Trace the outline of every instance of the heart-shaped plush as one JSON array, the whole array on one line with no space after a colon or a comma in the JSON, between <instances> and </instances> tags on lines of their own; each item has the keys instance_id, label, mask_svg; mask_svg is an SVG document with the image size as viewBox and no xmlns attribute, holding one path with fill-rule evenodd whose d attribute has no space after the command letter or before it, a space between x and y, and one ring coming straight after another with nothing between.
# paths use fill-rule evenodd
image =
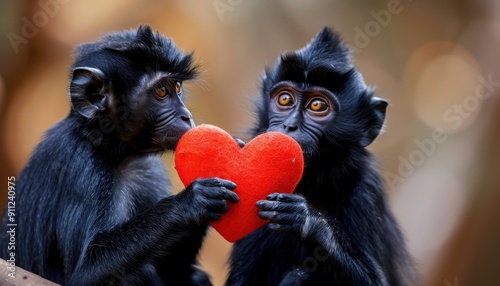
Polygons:
<instances>
[{"instance_id":1,"label":"heart-shaped plush","mask_svg":"<svg viewBox=\"0 0 500 286\"><path fill-rule=\"evenodd\" d=\"M304 165L302 151L299 144L289 136L279 132L269 132L257 136L242 148L237 143L231 135L218 127L204 124L190 130L183 135L176 148L175 157L175 167L183 184L187 186L196 179L216 177L234 182L237 186L235 190L241 200L235 204L229 203L229 210L221 219L210 224L229 242L235 242L262 226L267 222L258 217L259 210L256 206L257 201L266 199L267 195L275 192L286 193L292 193L302 176Z\"/></svg>"}]
</instances>

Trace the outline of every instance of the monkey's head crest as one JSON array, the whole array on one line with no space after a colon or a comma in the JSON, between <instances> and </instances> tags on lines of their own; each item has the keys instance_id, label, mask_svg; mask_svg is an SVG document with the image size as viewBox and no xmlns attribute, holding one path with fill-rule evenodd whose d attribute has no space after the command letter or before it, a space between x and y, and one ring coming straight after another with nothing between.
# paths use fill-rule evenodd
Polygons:
<instances>
[{"instance_id":1,"label":"monkey's head crest","mask_svg":"<svg viewBox=\"0 0 500 286\"><path fill-rule=\"evenodd\" d=\"M324 27L306 46L298 50L284 53L279 56L272 68L266 69L265 76L262 80L261 98L257 103L258 125L251 131L254 135L269 131L282 131L288 134L292 132L288 127L291 123L294 131L304 129L303 133L298 132L294 133L305 153L314 155L320 153L317 147L321 144L322 149L350 146L358 146L365 147L371 143L379 133L385 118L386 101L373 96L375 91L366 85L361 73L355 68L348 45L343 42L340 36L328 27ZM314 119L308 120L309 117L299 116L289 118L287 114L296 114L289 110L294 110L299 114L305 110L313 110L306 106L302 109L298 109L295 104L283 104L276 100L282 94L293 102L298 98L307 103L310 98L324 102L323 106L333 106L321 116L313 111ZM322 130L314 133L309 130Z\"/></svg>"},{"instance_id":2,"label":"monkey's head crest","mask_svg":"<svg viewBox=\"0 0 500 286\"><path fill-rule=\"evenodd\" d=\"M266 70L266 77L271 77L274 83L284 80L293 80L299 82L307 82L310 73L316 73L323 74L326 72L335 73L340 75L348 73L354 68L349 47L344 43L340 35L326 25L307 45L300 49L295 51L287 52L281 54L276 61L274 67Z\"/></svg>"},{"instance_id":3,"label":"monkey's head crest","mask_svg":"<svg viewBox=\"0 0 500 286\"><path fill-rule=\"evenodd\" d=\"M195 78L198 74L196 65L193 65L192 52L184 55L182 51L177 48L173 40L162 35L158 31L154 32L149 25L140 25L138 28L120 32L114 32L103 35L102 40L84 44L78 46L75 52L75 61L72 67L85 66L89 66L103 70L107 70L111 67L132 65L133 68L143 71L165 71L177 75L180 80L189 80Z\"/></svg>"},{"instance_id":4,"label":"monkey's head crest","mask_svg":"<svg viewBox=\"0 0 500 286\"><path fill-rule=\"evenodd\" d=\"M332 69L336 70L340 74L344 74L353 68L353 66L350 49L343 41L340 35L327 26L325 26L312 40L310 43L301 49L295 52L296 56L302 57L305 62L312 66L325 65Z\"/></svg>"},{"instance_id":5,"label":"monkey's head crest","mask_svg":"<svg viewBox=\"0 0 500 286\"><path fill-rule=\"evenodd\" d=\"M288 81L300 84L309 84L323 87L333 92L342 89L345 80L338 80L342 78L356 76L357 73L353 64L349 47L343 41L340 35L326 25L307 45L300 49L293 51L284 52L278 57L273 66L265 68L265 74L261 82L261 92L262 98L256 103L259 116L259 125L251 131L256 134L264 132L268 128L269 124L267 116L269 109L270 96L271 89L279 83Z\"/></svg>"}]
</instances>

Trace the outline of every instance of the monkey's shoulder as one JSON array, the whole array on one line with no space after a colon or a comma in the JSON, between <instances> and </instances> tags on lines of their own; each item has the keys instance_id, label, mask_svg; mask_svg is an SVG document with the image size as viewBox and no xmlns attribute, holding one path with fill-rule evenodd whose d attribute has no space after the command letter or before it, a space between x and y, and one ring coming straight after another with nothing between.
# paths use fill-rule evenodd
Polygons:
<instances>
[{"instance_id":1,"label":"monkey's shoulder","mask_svg":"<svg viewBox=\"0 0 500 286\"><path fill-rule=\"evenodd\" d=\"M92 190L99 190L96 196L89 197L84 200L90 202L94 200L101 201L106 197L120 197L122 203L135 204L139 207L145 205L149 205L170 194L170 182L159 154L147 154L131 157L118 164L111 163L99 153L91 143L83 140L77 130L71 127L74 119L70 116L47 131L45 138L38 144L20 176L21 182L26 178L32 178L27 185L21 183L28 193L43 191L50 192L52 196L60 196L68 197L68 193L78 193L85 194Z\"/></svg>"}]
</instances>

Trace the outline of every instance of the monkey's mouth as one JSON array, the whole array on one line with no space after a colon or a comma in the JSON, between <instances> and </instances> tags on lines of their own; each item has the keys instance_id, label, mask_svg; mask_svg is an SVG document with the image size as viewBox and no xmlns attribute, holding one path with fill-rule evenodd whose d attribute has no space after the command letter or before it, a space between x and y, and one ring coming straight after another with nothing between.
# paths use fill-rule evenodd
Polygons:
<instances>
[{"instance_id":1,"label":"monkey's mouth","mask_svg":"<svg viewBox=\"0 0 500 286\"><path fill-rule=\"evenodd\" d=\"M170 123L162 126L166 128L156 128L154 132L159 135L151 140L152 144L160 147L161 151L175 150L180 139L184 134L192 128L192 127L187 124L172 124Z\"/></svg>"},{"instance_id":2,"label":"monkey's mouth","mask_svg":"<svg viewBox=\"0 0 500 286\"><path fill-rule=\"evenodd\" d=\"M165 135L161 137L159 146L163 147L166 150L171 150L175 151L176 146L177 147L178 143L181 138L187 131L191 129L192 128L184 128L186 129L177 128L180 129L175 131L177 132L173 132Z\"/></svg>"},{"instance_id":3,"label":"monkey's mouth","mask_svg":"<svg viewBox=\"0 0 500 286\"><path fill-rule=\"evenodd\" d=\"M142 153L160 153L170 151L174 151L177 146L181 136L175 135L168 135L170 136L152 138L148 143L145 142L141 144L133 143L132 144L135 149Z\"/></svg>"}]
</instances>

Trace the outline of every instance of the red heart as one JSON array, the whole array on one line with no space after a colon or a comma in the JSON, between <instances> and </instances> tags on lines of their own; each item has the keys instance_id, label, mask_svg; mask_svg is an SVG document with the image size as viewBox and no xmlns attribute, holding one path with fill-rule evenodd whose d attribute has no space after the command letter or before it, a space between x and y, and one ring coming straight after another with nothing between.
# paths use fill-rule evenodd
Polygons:
<instances>
[{"instance_id":1,"label":"red heart","mask_svg":"<svg viewBox=\"0 0 500 286\"><path fill-rule=\"evenodd\" d=\"M259 210L256 206L257 201L266 199L267 195L275 192L286 193L292 193L302 176L304 164L301 148L295 140L285 134L276 132L270 132L259 135L242 148L236 143L233 137L223 130L217 127L209 125L200 125L184 134L178 143L175 154L175 167L183 184L187 186L197 178L206 178L217 177L234 182L237 186L235 190L241 200L235 204L229 203L229 210L221 219L210 224L229 242L237 241L267 223L258 217Z\"/></svg>"}]
</instances>

